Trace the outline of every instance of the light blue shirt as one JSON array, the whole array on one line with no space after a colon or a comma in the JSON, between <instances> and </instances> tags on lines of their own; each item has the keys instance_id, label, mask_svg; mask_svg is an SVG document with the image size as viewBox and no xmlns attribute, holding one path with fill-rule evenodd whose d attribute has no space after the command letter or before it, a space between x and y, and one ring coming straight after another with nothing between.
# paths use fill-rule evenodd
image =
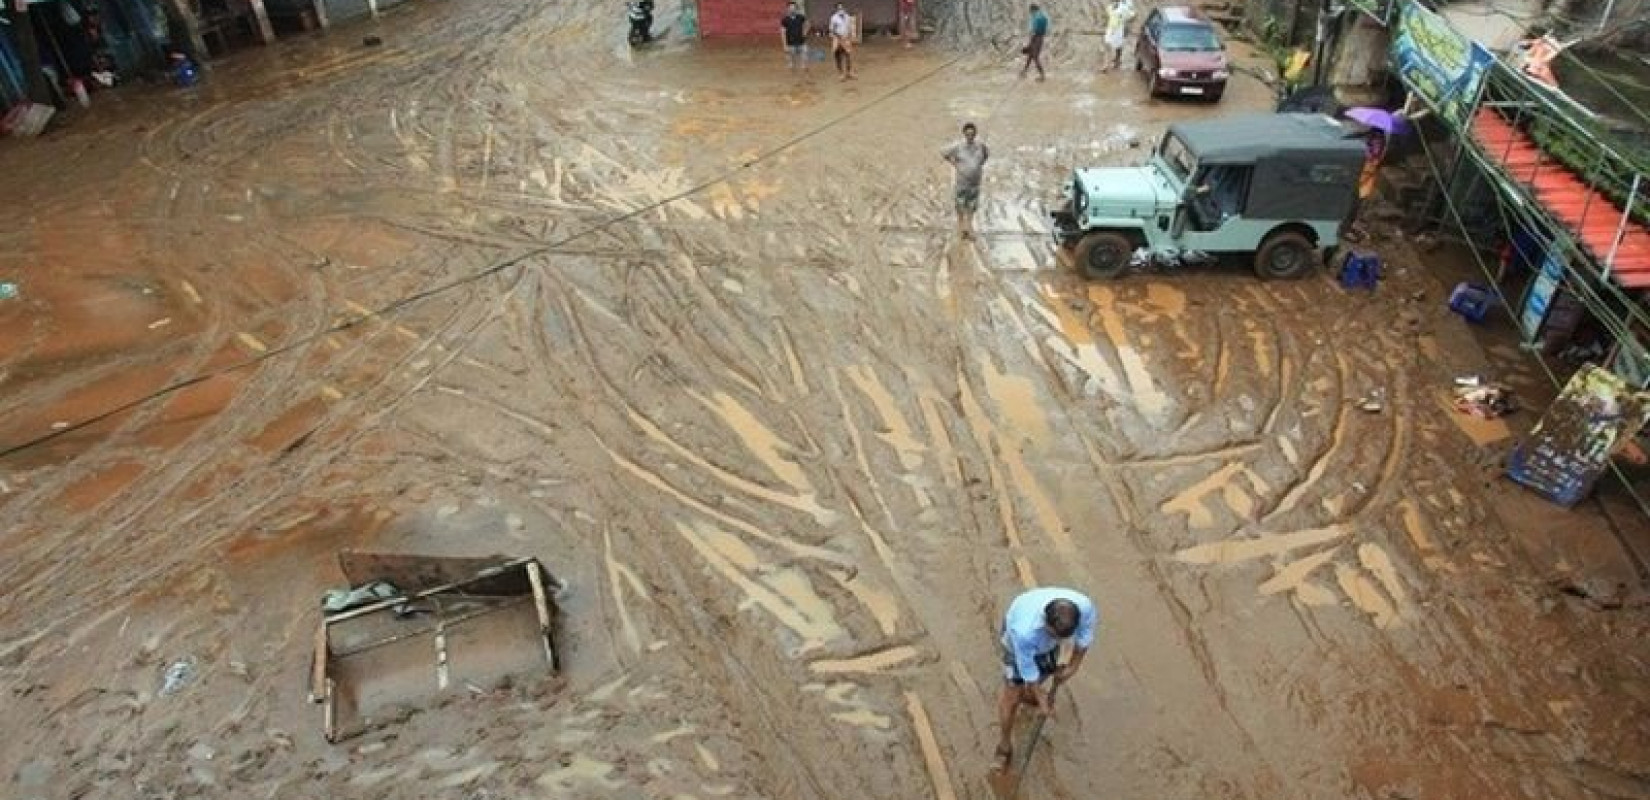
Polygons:
<instances>
[{"instance_id":1,"label":"light blue shirt","mask_svg":"<svg viewBox=\"0 0 1650 800\"><path fill-rule=\"evenodd\" d=\"M1002 643L1011 654L1020 677L1029 683L1039 682L1043 677L1036 663L1036 657L1057 649L1060 640L1046 627L1045 608L1051 602L1058 599L1070 600L1079 610L1079 623L1072 639L1077 648L1086 650L1093 646L1099 614L1090 598L1074 590L1057 587L1045 587L1031 590L1021 594L1012 601L1005 615Z\"/></svg>"}]
</instances>

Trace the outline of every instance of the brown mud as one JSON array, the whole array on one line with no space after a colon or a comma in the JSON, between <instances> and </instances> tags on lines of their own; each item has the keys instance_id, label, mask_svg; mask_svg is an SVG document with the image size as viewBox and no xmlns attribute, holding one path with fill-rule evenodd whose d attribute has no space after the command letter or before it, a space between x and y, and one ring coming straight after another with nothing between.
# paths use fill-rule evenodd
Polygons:
<instances>
[{"instance_id":1,"label":"brown mud","mask_svg":"<svg viewBox=\"0 0 1650 800\"><path fill-rule=\"evenodd\" d=\"M1481 468L1481 453L1436 400L1452 376L1494 363L1442 304L1443 288L1401 236L1382 234L1392 276L1376 295L1343 292L1329 277L1270 284L1232 267L1088 284L1055 263L1043 219L1071 166L1131 163L1170 121L1269 106L1269 90L1240 74L1220 107L1146 100L1135 74L1096 73L1098 39L1078 31L1052 42L1047 83L1016 82L1010 6L959 3L953 49L866 45L857 82L791 77L769 48L663 44L630 54L617 12L578 5L447 0L224 61L196 91L130 90L42 140L0 144L0 184L21 202L0 226L0 272L19 276L23 297L0 303L0 447L27 441L182 380L218 376L0 461L0 795L18 798L245 797L984 798L993 734L997 615L1023 585L1055 582L1091 591L1104 615L1098 651L1071 686L1026 779L1025 798L1650 798L1643 606L1596 610L1552 586L1616 566L1590 509L1556 514L1543 534L1605 556L1554 555L1516 534L1538 512ZM539 557L562 580L564 674L460 697L335 747L303 690L319 594L340 581L331 553L344 546ZM976 244L950 234L949 177L937 154L969 119L993 149ZM1054 3L1054 19L1093 29L1092 10ZM193 677L162 694L164 674L182 661ZM1374 388L1387 392L1381 414L1355 407Z\"/></svg>"}]
</instances>

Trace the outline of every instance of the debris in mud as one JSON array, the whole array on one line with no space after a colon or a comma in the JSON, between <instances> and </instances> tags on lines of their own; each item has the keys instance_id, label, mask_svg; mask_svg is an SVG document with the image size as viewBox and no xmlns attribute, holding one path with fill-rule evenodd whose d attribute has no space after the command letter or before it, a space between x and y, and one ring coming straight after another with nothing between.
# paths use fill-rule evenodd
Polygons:
<instances>
[{"instance_id":1,"label":"debris in mud","mask_svg":"<svg viewBox=\"0 0 1650 800\"><path fill-rule=\"evenodd\" d=\"M1478 376L1466 376L1456 379L1454 407L1459 412L1487 420L1500 418L1517 410L1516 400L1511 389L1505 385L1485 382Z\"/></svg>"},{"instance_id":2,"label":"debris in mud","mask_svg":"<svg viewBox=\"0 0 1650 800\"><path fill-rule=\"evenodd\" d=\"M339 554L340 570L355 590L327 592L315 637L310 680L310 701L322 703L326 741L337 742L399 718L463 689L507 685L514 674L560 667L552 641L554 606L550 592L563 586L533 558L428 556L343 550Z\"/></svg>"},{"instance_id":3,"label":"debris in mud","mask_svg":"<svg viewBox=\"0 0 1650 800\"><path fill-rule=\"evenodd\" d=\"M174 662L167 668L163 676L162 683L159 693L163 697L173 695L193 680L197 673L196 667L191 659L183 659Z\"/></svg>"},{"instance_id":4,"label":"debris in mud","mask_svg":"<svg viewBox=\"0 0 1650 800\"><path fill-rule=\"evenodd\" d=\"M370 47L376 47L382 45L383 42L380 36L374 35L368 35L363 38L362 42L363 46Z\"/></svg>"},{"instance_id":5,"label":"debris in mud","mask_svg":"<svg viewBox=\"0 0 1650 800\"><path fill-rule=\"evenodd\" d=\"M1386 390L1382 388L1375 388L1358 400L1358 407L1362 410L1369 413L1379 413L1385 409Z\"/></svg>"},{"instance_id":6,"label":"debris in mud","mask_svg":"<svg viewBox=\"0 0 1650 800\"><path fill-rule=\"evenodd\" d=\"M42 132L57 110L51 105L23 102L11 108L0 120L0 131L15 136L35 136Z\"/></svg>"},{"instance_id":7,"label":"debris in mud","mask_svg":"<svg viewBox=\"0 0 1650 800\"><path fill-rule=\"evenodd\" d=\"M15 299L19 294L19 288L17 283L10 281L0 281L0 300L8 300Z\"/></svg>"}]
</instances>

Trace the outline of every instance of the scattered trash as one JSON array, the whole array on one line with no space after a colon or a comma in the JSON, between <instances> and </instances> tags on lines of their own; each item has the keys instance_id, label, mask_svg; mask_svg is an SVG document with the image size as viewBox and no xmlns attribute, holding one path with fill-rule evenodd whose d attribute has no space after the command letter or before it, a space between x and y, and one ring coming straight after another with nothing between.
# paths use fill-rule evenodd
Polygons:
<instances>
[{"instance_id":1,"label":"scattered trash","mask_svg":"<svg viewBox=\"0 0 1650 800\"><path fill-rule=\"evenodd\" d=\"M1463 378L1457 378L1456 383L1454 407L1459 412L1483 419L1496 419L1511 413L1517 410L1517 404L1511 389L1503 385L1485 382L1477 376L1470 376Z\"/></svg>"},{"instance_id":2,"label":"scattered trash","mask_svg":"<svg viewBox=\"0 0 1650 800\"><path fill-rule=\"evenodd\" d=\"M216 756L215 749L203 742L197 742L188 749L188 754L191 759L201 761L210 761Z\"/></svg>"},{"instance_id":3,"label":"scattered trash","mask_svg":"<svg viewBox=\"0 0 1650 800\"><path fill-rule=\"evenodd\" d=\"M25 102L16 105L0 119L0 131L15 136L34 136L40 134L56 112L56 108L50 105Z\"/></svg>"},{"instance_id":4,"label":"scattered trash","mask_svg":"<svg viewBox=\"0 0 1650 800\"><path fill-rule=\"evenodd\" d=\"M1378 388L1371 391L1358 400L1358 407L1362 410L1369 413L1378 413L1384 410L1385 404L1386 390L1383 388Z\"/></svg>"},{"instance_id":5,"label":"scattered trash","mask_svg":"<svg viewBox=\"0 0 1650 800\"><path fill-rule=\"evenodd\" d=\"M57 421L52 423L51 428L55 431L59 431L64 430L70 427L70 423L66 421Z\"/></svg>"},{"instance_id":6,"label":"scattered trash","mask_svg":"<svg viewBox=\"0 0 1650 800\"><path fill-rule=\"evenodd\" d=\"M19 288L17 283L9 281L0 281L0 300L6 300L15 299L19 293Z\"/></svg>"},{"instance_id":7,"label":"scattered trash","mask_svg":"<svg viewBox=\"0 0 1650 800\"><path fill-rule=\"evenodd\" d=\"M171 696L193 680L196 675L196 668L191 660L185 659L174 662L168 667L163 676L162 685L159 692L160 696Z\"/></svg>"},{"instance_id":8,"label":"scattered trash","mask_svg":"<svg viewBox=\"0 0 1650 800\"><path fill-rule=\"evenodd\" d=\"M1452 291L1448 303L1450 309L1472 323L1482 323L1495 302L1494 296L1488 287L1463 282L1456 285Z\"/></svg>"},{"instance_id":9,"label":"scattered trash","mask_svg":"<svg viewBox=\"0 0 1650 800\"><path fill-rule=\"evenodd\" d=\"M324 738L335 743L419 708L437 704L440 695L506 686L518 675L557 671L559 664L552 638L556 615L551 593L563 586L534 559L499 556L468 558L345 550L339 553L340 572L355 590L332 590L322 602L326 608L349 607L340 611L323 610L316 635L309 690L310 701L322 704ZM422 612L416 618L402 613L411 610Z\"/></svg>"},{"instance_id":10,"label":"scattered trash","mask_svg":"<svg viewBox=\"0 0 1650 800\"><path fill-rule=\"evenodd\" d=\"M329 614L335 614L382 600L401 596L402 592L394 585L387 581L379 580L351 589L336 589L325 592L321 603L323 611Z\"/></svg>"},{"instance_id":11,"label":"scattered trash","mask_svg":"<svg viewBox=\"0 0 1650 800\"><path fill-rule=\"evenodd\" d=\"M156 320L148 325L148 329L153 330L169 325L172 321L171 317L166 317Z\"/></svg>"},{"instance_id":12,"label":"scattered trash","mask_svg":"<svg viewBox=\"0 0 1650 800\"><path fill-rule=\"evenodd\" d=\"M198 83L199 75L197 66L186 54L174 52L168 57L171 64L173 81L179 86L186 88L193 87Z\"/></svg>"}]
</instances>

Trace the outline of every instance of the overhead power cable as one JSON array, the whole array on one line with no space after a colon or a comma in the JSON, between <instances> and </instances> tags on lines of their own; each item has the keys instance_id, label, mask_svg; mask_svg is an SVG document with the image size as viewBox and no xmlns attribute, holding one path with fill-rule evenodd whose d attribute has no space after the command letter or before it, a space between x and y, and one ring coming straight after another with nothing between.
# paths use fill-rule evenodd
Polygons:
<instances>
[{"instance_id":1,"label":"overhead power cable","mask_svg":"<svg viewBox=\"0 0 1650 800\"><path fill-rule=\"evenodd\" d=\"M328 336L349 330L369 320L397 314L423 301L484 279L580 240L705 191L730 179L736 175L820 135L911 89L961 61L963 56L956 56L868 101L764 151L717 175L667 197L609 217L592 225L444 283L392 300L376 310L347 319L318 331L284 343L247 359L176 381L149 393L0 450L0 460L33 449L121 414L217 377L246 369L297 350Z\"/></svg>"}]
</instances>

